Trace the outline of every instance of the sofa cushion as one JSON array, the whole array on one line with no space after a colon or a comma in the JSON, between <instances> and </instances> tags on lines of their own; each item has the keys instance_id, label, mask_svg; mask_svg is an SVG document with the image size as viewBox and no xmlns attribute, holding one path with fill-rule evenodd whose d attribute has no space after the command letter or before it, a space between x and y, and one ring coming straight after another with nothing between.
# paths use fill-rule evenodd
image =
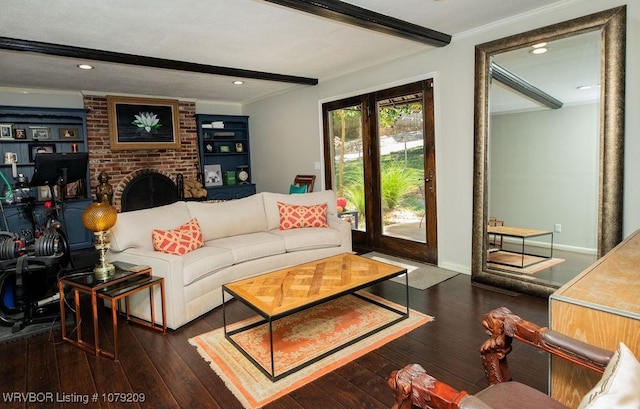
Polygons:
<instances>
[{"instance_id":1,"label":"sofa cushion","mask_svg":"<svg viewBox=\"0 0 640 409\"><path fill-rule=\"evenodd\" d=\"M306 206L304 205L294 205L278 202L278 207L280 218L279 230L283 230L308 227L328 227L326 214L327 204L325 203Z\"/></svg>"},{"instance_id":2,"label":"sofa cushion","mask_svg":"<svg viewBox=\"0 0 640 409\"><path fill-rule=\"evenodd\" d=\"M283 238L285 247L287 252L299 251L312 249L332 247L337 247L342 244L340 231L335 229L321 228L299 228L301 229L279 230L274 230L270 232Z\"/></svg>"},{"instance_id":3,"label":"sofa cushion","mask_svg":"<svg viewBox=\"0 0 640 409\"><path fill-rule=\"evenodd\" d=\"M260 232L222 238L210 241L205 244L208 246L213 246L223 248L230 250L233 256L234 265L235 264L255 259L281 254L286 252L285 247L284 240L279 236L265 232Z\"/></svg>"},{"instance_id":4,"label":"sofa cushion","mask_svg":"<svg viewBox=\"0 0 640 409\"><path fill-rule=\"evenodd\" d=\"M197 217L204 235L205 242L219 238L257 232L267 232L267 224L262 196L259 194L235 200L224 202L187 202L187 207L191 217Z\"/></svg>"},{"instance_id":5,"label":"sofa cushion","mask_svg":"<svg viewBox=\"0 0 640 409\"><path fill-rule=\"evenodd\" d=\"M184 285L186 286L200 279L224 268L231 266L234 262L232 252L227 249L211 246L205 246L181 256L183 261L182 280Z\"/></svg>"},{"instance_id":6,"label":"sofa cushion","mask_svg":"<svg viewBox=\"0 0 640 409\"><path fill-rule=\"evenodd\" d=\"M188 222L174 229L166 230L152 229L152 238L154 249L168 254L183 255L187 253L203 246L204 242L202 232L198 223L197 218L193 218Z\"/></svg>"},{"instance_id":7,"label":"sofa cushion","mask_svg":"<svg viewBox=\"0 0 640 409\"><path fill-rule=\"evenodd\" d=\"M578 409L599 409L608 408L625 409L640 408L640 395L638 392L638 385L640 385L640 364L634 355L624 343L619 343L619 346L613 355L600 380L592 390L583 397Z\"/></svg>"},{"instance_id":8,"label":"sofa cushion","mask_svg":"<svg viewBox=\"0 0 640 409\"><path fill-rule=\"evenodd\" d=\"M147 209L119 213L116 224L111 230L109 234L110 246L110 250L114 252L124 251L128 248L140 248L150 250L154 250L151 231L155 229L165 230L170 229L187 222L192 218L187 207L185 202L180 201L168 205Z\"/></svg>"},{"instance_id":9,"label":"sofa cushion","mask_svg":"<svg viewBox=\"0 0 640 409\"><path fill-rule=\"evenodd\" d=\"M327 204L327 216L337 217L336 202L335 193L331 190L314 192L303 194L295 194L293 195L268 192L262 192L261 194L264 201L264 208L267 220L267 231L271 231L279 228L280 222L280 216L277 203L279 202L288 204L301 205Z\"/></svg>"}]
</instances>

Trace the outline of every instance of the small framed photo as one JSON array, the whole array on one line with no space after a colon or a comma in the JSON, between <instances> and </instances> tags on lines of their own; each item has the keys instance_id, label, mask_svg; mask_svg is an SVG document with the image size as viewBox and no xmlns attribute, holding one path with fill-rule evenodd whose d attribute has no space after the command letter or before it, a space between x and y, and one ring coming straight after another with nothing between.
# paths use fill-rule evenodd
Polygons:
<instances>
[{"instance_id":1,"label":"small framed photo","mask_svg":"<svg viewBox=\"0 0 640 409\"><path fill-rule=\"evenodd\" d=\"M208 143L204 143L204 149L205 153L214 153L214 147L213 143L212 143L206 142Z\"/></svg>"},{"instance_id":2,"label":"small framed photo","mask_svg":"<svg viewBox=\"0 0 640 409\"><path fill-rule=\"evenodd\" d=\"M26 129L20 128L16 128L14 131L14 138L17 139L25 139L27 138L27 134Z\"/></svg>"},{"instance_id":3,"label":"small framed photo","mask_svg":"<svg viewBox=\"0 0 640 409\"><path fill-rule=\"evenodd\" d=\"M205 176L204 174L205 180L205 187L218 186L222 186L223 182L221 169L221 165L217 164L211 165L205 165Z\"/></svg>"},{"instance_id":4,"label":"small framed photo","mask_svg":"<svg viewBox=\"0 0 640 409\"><path fill-rule=\"evenodd\" d=\"M77 180L77 181L65 184L65 199L79 198L84 196L84 194L82 180Z\"/></svg>"},{"instance_id":5,"label":"small framed photo","mask_svg":"<svg viewBox=\"0 0 640 409\"><path fill-rule=\"evenodd\" d=\"M56 153L56 148L55 144L47 144L32 143L28 144L29 154L29 158L30 162L34 162L36 155L41 154L52 153Z\"/></svg>"},{"instance_id":6,"label":"small framed photo","mask_svg":"<svg viewBox=\"0 0 640 409\"><path fill-rule=\"evenodd\" d=\"M239 153L245 152L244 151L243 142L236 142L235 147L235 151Z\"/></svg>"},{"instance_id":7,"label":"small framed photo","mask_svg":"<svg viewBox=\"0 0 640 409\"><path fill-rule=\"evenodd\" d=\"M62 140L75 140L79 139L79 129L77 128L60 128L59 131L59 138Z\"/></svg>"},{"instance_id":8,"label":"small framed photo","mask_svg":"<svg viewBox=\"0 0 640 409\"><path fill-rule=\"evenodd\" d=\"M50 139L50 128L46 127L34 126L30 126L32 127L29 127L31 131L31 135L32 139L37 140L46 140Z\"/></svg>"},{"instance_id":9,"label":"small framed photo","mask_svg":"<svg viewBox=\"0 0 640 409\"><path fill-rule=\"evenodd\" d=\"M49 186L38 186L37 189L37 200L40 201L47 201L53 199L51 195L51 190ZM53 185L54 194L56 197L60 197L60 188L58 185L54 186Z\"/></svg>"},{"instance_id":10,"label":"small framed photo","mask_svg":"<svg viewBox=\"0 0 640 409\"><path fill-rule=\"evenodd\" d=\"M13 125L11 124L0 124L0 139L13 139Z\"/></svg>"},{"instance_id":11,"label":"small framed photo","mask_svg":"<svg viewBox=\"0 0 640 409\"><path fill-rule=\"evenodd\" d=\"M222 153L227 153L231 152L230 147L231 146L227 145L224 144L219 146L219 152Z\"/></svg>"}]
</instances>

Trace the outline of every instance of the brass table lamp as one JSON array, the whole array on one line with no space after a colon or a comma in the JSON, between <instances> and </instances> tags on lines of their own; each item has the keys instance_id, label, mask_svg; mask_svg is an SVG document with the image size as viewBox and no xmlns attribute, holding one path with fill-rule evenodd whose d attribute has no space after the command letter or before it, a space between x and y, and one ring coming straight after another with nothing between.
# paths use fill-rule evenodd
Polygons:
<instances>
[{"instance_id":1,"label":"brass table lamp","mask_svg":"<svg viewBox=\"0 0 640 409\"><path fill-rule=\"evenodd\" d=\"M115 225L117 218L117 210L105 200L106 196L103 196L103 201L93 203L84 210L82 217L83 226L94 233L95 239L94 245L99 254L99 264L95 266L94 271L95 279L103 281L110 277L115 271L115 266L106 262L106 252L110 246L107 236L108 230Z\"/></svg>"}]
</instances>

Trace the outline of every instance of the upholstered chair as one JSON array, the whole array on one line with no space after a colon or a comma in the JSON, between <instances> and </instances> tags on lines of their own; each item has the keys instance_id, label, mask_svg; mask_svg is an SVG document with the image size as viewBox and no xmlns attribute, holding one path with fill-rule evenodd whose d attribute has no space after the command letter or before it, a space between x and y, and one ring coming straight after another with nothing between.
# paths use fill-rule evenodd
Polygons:
<instances>
[{"instance_id":1,"label":"upholstered chair","mask_svg":"<svg viewBox=\"0 0 640 409\"><path fill-rule=\"evenodd\" d=\"M400 370L393 371L387 382L394 392L396 402L392 409L430 408L435 409L568 409L566 406L534 388L512 380L507 362L507 356L512 350L511 344L514 339L586 368L602 374L601 380L582 400L578 409L623 409L640 408L640 363L630 350L622 342L616 351L610 351L595 347L522 319L503 306L484 315L481 323L491 336L480 348L481 356L487 378L490 386L474 395L458 390L428 375L420 365L412 364Z\"/></svg>"},{"instance_id":2,"label":"upholstered chair","mask_svg":"<svg viewBox=\"0 0 640 409\"><path fill-rule=\"evenodd\" d=\"M303 190L299 191L291 192L289 193L308 193L313 192L316 176L314 175L296 175L292 186L299 187Z\"/></svg>"}]
</instances>

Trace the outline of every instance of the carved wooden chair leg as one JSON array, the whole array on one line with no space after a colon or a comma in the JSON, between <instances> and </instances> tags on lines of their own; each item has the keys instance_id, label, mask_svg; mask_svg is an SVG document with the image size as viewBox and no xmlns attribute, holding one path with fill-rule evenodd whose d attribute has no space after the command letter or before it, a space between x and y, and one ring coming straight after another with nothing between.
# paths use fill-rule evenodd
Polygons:
<instances>
[{"instance_id":1,"label":"carved wooden chair leg","mask_svg":"<svg viewBox=\"0 0 640 409\"><path fill-rule=\"evenodd\" d=\"M402 369L393 371L390 376L387 382L390 388L394 391L394 395L396 402L392 408L393 409L412 409L412 385L413 379L422 374L426 374L426 371L419 364L410 364Z\"/></svg>"},{"instance_id":2,"label":"carved wooden chair leg","mask_svg":"<svg viewBox=\"0 0 640 409\"><path fill-rule=\"evenodd\" d=\"M391 409L411 409L414 405L420 408L458 408L458 404L464 397L468 395L466 392L457 390L427 374L423 367L417 364L410 364L400 370L393 371L388 380L388 384L393 391L396 402Z\"/></svg>"},{"instance_id":3,"label":"carved wooden chair leg","mask_svg":"<svg viewBox=\"0 0 640 409\"><path fill-rule=\"evenodd\" d=\"M517 323L522 320L519 316L512 314L510 310L504 307L500 307L491 311L483 316L482 323L490 337L488 340L483 343L480 349L481 357L487 379L491 385L512 380L507 360L507 356L512 350L512 342L516 329Z\"/></svg>"}]
</instances>

